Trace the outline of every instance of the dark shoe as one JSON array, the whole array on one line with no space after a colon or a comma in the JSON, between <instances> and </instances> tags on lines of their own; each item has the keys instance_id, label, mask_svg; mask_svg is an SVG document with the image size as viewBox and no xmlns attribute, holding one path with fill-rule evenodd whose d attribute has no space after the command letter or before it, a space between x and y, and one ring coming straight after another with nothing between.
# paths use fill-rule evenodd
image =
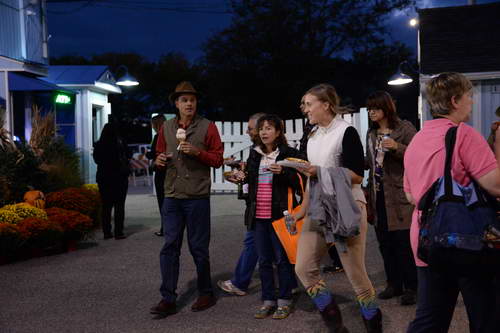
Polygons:
<instances>
[{"instance_id":1,"label":"dark shoe","mask_svg":"<svg viewBox=\"0 0 500 333\"><path fill-rule=\"evenodd\" d=\"M416 293L415 291L410 289L406 289L400 300L400 304L404 306L408 305L412 305L416 304Z\"/></svg>"},{"instance_id":2,"label":"dark shoe","mask_svg":"<svg viewBox=\"0 0 500 333\"><path fill-rule=\"evenodd\" d=\"M396 296L401 296L403 293L404 292L400 289L396 289L393 287L389 285L390 286L387 286L385 290L378 294L378 298L383 300L390 299Z\"/></svg>"},{"instance_id":3,"label":"dark shoe","mask_svg":"<svg viewBox=\"0 0 500 333\"><path fill-rule=\"evenodd\" d=\"M333 299L325 308L324 310L320 312L325 323L331 333L350 333L347 329L343 324L341 312L338 306Z\"/></svg>"},{"instance_id":4,"label":"dark shoe","mask_svg":"<svg viewBox=\"0 0 500 333\"><path fill-rule=\"evenodd\" d=\"M163 300L162 300L157 304L159 305L154 306L150 309L150 313L152 314L156 314L164 317L170 315L172 315L176 313L176 303L174 302L167 302Z\"/></svg>"},{"instance_id":5,"label":"dark shoe","mask_svg":"<svg viewBox=\"0 0 500 333\"><path fill-rule=\"evenodd\" d=\"M123 234L117 234L119 235L115 235L115 240L119 240L124 239L127 237Z\"/></svg>"},{"instance_id":6,"label":"dark shoe","mask_svg":"<svg viewBox=\"0 0 500 333\"><path fill-rule=\"evenodd\" d=\"M367 332L368 333L381 333L383 332L382 327L382 314L380 310L381 309L377 309L377 313L376 314L372 319L368 320L363 317L363 319Z\"/></svg>"},{"instance_id":7,"label":"dark shoe","mask_svg":"<svg viewBox=\"0 0 500 333\"><path fill-rule=\"evenodd\" d=\"M202 296L199 296L196 302L192 305L191 309L193 312L197 312L205 310L211 307L216 304L217 299L212 295L206 295Z\"/></svg>"},{"instance_id":8,"label":"dark shoe","mask_svg":"<svg viewBox=\"0 0 500 333\"><path fill-rule=\"evenodd\" d=\"M154 232L154 235L161 237L165 236L163 235L165 234L161 231L156 231L158 232Z\"/></svg>"},{"instance_id":9,"label":"dark shoe","mask_svg":"<svg viewBox=\"0 0 500 333\"><path fill-rule=\"evenodd\" d=\"M104 239L105 240L113 238L113 235L111 234L104 234L103 240Z\"/></svg>"}]
</instances>

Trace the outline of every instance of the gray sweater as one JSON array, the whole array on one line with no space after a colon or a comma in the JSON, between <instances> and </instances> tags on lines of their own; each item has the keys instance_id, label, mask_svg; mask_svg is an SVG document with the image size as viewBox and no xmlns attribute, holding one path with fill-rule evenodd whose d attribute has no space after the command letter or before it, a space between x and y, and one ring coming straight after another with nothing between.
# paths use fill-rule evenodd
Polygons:
<instances>
[{"instance_id":1,"label":"gray sweater","mask_svg":"<svg viewBox=\"0 0 500 333\"><path fill-rule=\"evenodd\" d=\"M336 243L340 250L346 251L346 243L347 238L355 236L359 234L361 216L361 212L352 194L351 177L349 170L341 167L323 168L318 167L318 177L314 179L310 178L309 189L309 205L308 215L311 220L316 222L323 230L325 239L327 243Z\"/></svg>"}]
</instances>

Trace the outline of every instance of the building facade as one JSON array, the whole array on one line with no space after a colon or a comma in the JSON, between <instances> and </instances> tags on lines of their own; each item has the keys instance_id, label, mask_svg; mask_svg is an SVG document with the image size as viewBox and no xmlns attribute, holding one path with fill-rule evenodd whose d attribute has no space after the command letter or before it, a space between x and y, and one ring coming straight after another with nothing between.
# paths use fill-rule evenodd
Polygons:
<instances>
[{"instance_id":1,"label":"building facade","mask_svg":"<svg viewBox=\"0 0 500 333\"><path fill-rule=\"evenodd\" d=\"M500 105L500 2L487 4L424 9L419 11L419 47L420 77L421 91L425 91L425 85L435 74L452 71L462 73L472 81L473 85L474 102L472 116L469 123L486 137L490 134L491 122L500 120L495 114L495 111ZM425 100L425 96L421 93L419 110L421 122L432 118Z\"/></svg>"}]
</instances>

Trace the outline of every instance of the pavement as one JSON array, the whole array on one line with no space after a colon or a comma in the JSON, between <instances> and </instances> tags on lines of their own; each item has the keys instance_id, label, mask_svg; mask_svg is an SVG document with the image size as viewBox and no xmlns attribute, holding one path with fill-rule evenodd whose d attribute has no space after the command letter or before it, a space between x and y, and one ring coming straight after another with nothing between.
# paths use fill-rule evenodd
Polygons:
<instances>
[{"instance_id":1,"label":"pavement","mask_svg":"<svg viewBox=\"0 0 500 333\"><path fill-rule=\"evenodd\" d=\"M196 299L196 271L185 240L181 257L181 269L178 286L179 314L156 321L148 310L160 300L159 288L160 284L159 255L163 239L152 234L159 229L160 220L155 197L151 194L151 187L144 186L139 182L137 187L130 187L126 205L126 233L129 237L124 240L103 240L101 232L96 232L94 239L80 243L77 251L19 262L0 266L0 333L121 332L326 332L319 314L303 290L295 299L294 312L286 320L254 319L253 315L260 305L260 282L256 272L247 297L227 296L215 286L218 279L230 279L240 253L245 230L243 223L244 204L233 195L225 194L211 196L212 235L210 248L212 277L218 300L217 305L205 311L196 313L191 312L190 306ZM343 272L325 276L341 307L345 323L351 333L366 332L350 285ZM414 318L415 306L400 306L397 299L379 301L383 314L384 333L405 332L409 322ZM371 226L367 243L366 263L369 275L378 292L385 287L385 277L381 258ZM455 312L450 332L455 333L468 332L468 323L463 304L460 298Z\"/></svg>"}]
</instances>

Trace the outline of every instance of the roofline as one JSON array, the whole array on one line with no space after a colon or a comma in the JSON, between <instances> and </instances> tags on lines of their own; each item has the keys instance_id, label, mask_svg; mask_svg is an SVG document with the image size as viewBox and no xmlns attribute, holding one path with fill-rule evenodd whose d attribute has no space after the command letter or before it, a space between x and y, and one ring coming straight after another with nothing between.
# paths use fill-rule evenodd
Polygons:
<instances>
[{"instance_id":1,"label":"roofline","mask_svg":"<svg viewBox=\"0 0 500 333\"><path fill-rule=\"evenodd\" d=\"M122 90L121 89L110 84L103 83L101 82L95 82L95 84L58 84L56 83L58 86L79 89L83 89L96 90L100 92L111 93L116 93L121 94Z\"/></svg>"},{"instance_id":2,"label":"roofline","mask_svg":"<svg viewBox=\"0 0 500 333\"><path fill-rule=\"evenodd\" d=\"M2 55L0 55L0 58L5 59L6 61L15 63L23 67L20 68L12 68L0 69L0 70L4 71L21 72L28 72L40 76L48 76L48 66L44 64L30 61L25 61L12 58Z\"/></svg>"},{"instance_id":3,"label":"roofline","mask_svg":"<svg viewBox=\"0 0 500 333\"><path fill-rule=\"evenodd\" d=\"M476 81L479 80L485 80L500 79L500 71L495 71L491 72L481 72L461 73L465 76L470 80ZM435 74L420 74L420 82L423 83L429 82L431 78L435 76Z\"/></svg>"},{"instance_id":4,"label":"roofline","mask_svg":"<svg viewBox=\"0 0 500 333\"><path fill-rule=\"evenodd\" d=\"M421 12L428 12L445 10L449 10L450 8L459 9L469 8L474 7L474 8L492 6L498 5L498 2L491 2L493 3L469 4L465 4L456 6L452 5L449 6L437 7L417 8L416 10L419 15L420 13Z\"/></svg>"}]
</instances>

